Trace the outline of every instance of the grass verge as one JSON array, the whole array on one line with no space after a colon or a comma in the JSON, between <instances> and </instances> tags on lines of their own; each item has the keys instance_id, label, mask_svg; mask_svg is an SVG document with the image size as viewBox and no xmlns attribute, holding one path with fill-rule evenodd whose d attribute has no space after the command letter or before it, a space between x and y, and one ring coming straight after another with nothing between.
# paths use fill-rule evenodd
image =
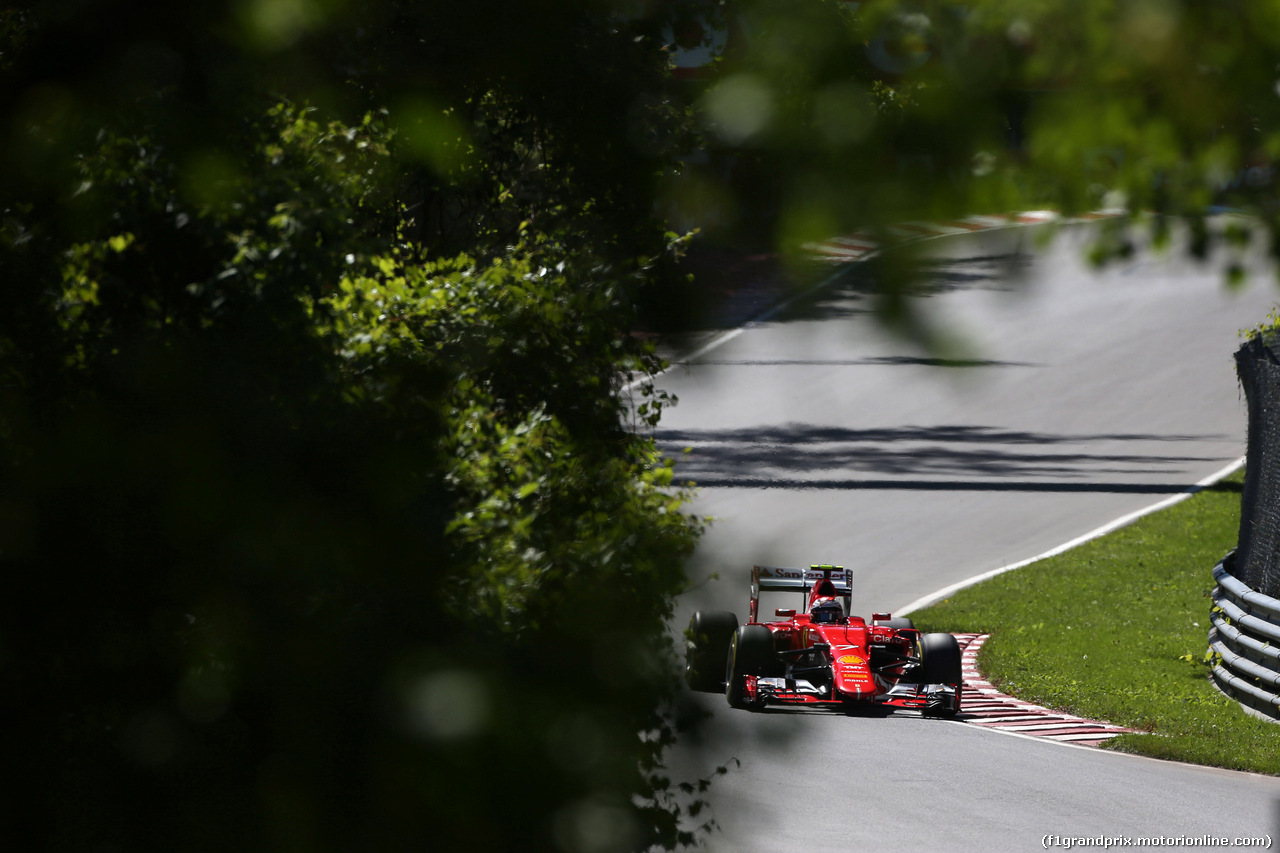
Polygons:
<instances>
[{"instance_id":1,"label":"grass verge","mask_svg":"<svg viewBox=\"0 0 1280 853\"><path fill-rule=\"evenodd\" d=\"M1236 544L1243 474L1239 472L1185 501L1068 552L992 578L911 615L920 630L989 633L978 663L984 675L1007 693L1048 707L1149 732L1113 738L1106 748L1149 756L1280 776L1280 726L1249 716L1210 684L1206 656L1213 566Z\"/></svg>"}]
</instances>

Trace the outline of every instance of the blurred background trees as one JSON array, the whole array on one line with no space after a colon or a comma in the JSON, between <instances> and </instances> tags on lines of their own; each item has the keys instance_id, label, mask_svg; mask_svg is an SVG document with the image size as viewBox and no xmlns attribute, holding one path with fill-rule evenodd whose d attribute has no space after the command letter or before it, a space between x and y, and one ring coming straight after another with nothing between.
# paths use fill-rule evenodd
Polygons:
<instances>
[{"instance_id":1,"label":"blurred background trees","mask_svg":"<svg viewBox=\"0 0 1280 853\"><path fill-rule=\"evenodd\" d=\"M1131 219L1189 220L1200 255L1214 238L1203 217L1217 205L1249 211L1274 234L1279 2L1177 0L608 2L424 3L407 0L215 0L158 8L82 0L54 0L0 9L0 569L0 670L10 717L4 742L22 794L0 805L3 832L57 849L621 849L687 842L700 822L697 790L661 776L661 752L674 736L680 698L666 621L700 528L646 434L670 402L649 380L662 366L643 334L690 324L698 292L680 258L710 243L797 259L808 241L919 218L1049 207L1071 214L1106 206L1122 211L1099 254L1127 251ZM888 297L908 280L885 274ZM680 65L700 49L712 60Z\"/></svg>"}]
</instances>

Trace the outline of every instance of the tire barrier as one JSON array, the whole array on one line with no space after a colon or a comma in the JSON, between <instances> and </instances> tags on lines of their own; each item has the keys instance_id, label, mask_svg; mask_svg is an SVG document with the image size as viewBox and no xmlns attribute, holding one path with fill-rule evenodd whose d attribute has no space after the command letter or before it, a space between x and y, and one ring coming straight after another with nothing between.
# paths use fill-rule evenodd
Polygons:
<instances>
[{"instance_id":1,"label":"tire barrier","mask_svg":"<svg viewBox=\"0 0 1280 853\"><path fill-rule=\"evenodd\" d=\"M1255 714L1280 721L1280 601L1250 588L1233 574L1235 551L1231 551L1212 571L1217 584L1212 593L1213 606L1208 647L1215 657L1210 676L1221 691Z\"/></svg>"}]
</instances>

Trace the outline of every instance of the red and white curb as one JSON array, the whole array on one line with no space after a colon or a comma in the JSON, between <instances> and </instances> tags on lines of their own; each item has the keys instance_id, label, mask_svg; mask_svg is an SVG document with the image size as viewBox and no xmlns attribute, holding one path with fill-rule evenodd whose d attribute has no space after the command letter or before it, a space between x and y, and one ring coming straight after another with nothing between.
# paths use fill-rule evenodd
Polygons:
<instances>
[{"instance_id":1,"label":"red and white curb","mask_svg":"<svg viewBox=\"0 0 1280 853\"><path fill-rule=\"evenodd\" d=\"M895 241L902 242L1016 226L1066 221L1057 212L1044 210L994 216L971 216L956 220L903 223L886 228L885 233ZM817 261L834 264L844 264L858 261L879 250L882 246L872 234L859 232L851 235L806 244L802 247ZM1116 215L1112 212L1100 211L1083 215L1072 221L1094 220Z\"/></svg>"},{"instance_id":2,"label":"red and white curb","mask_svg":"<svg viewBox=\"0 0 1280 853\"><path fill-rule=\"evenodd\" d=\"M984 634L955 634L961 648L964 689L960 714L957 719L971 725L1077 745L1097 746L1120 734L1132 733L1137 730L1065 714L1002 693L981 675L976 666L977 654L989 636Z\"/></svg>"}]
</instances>

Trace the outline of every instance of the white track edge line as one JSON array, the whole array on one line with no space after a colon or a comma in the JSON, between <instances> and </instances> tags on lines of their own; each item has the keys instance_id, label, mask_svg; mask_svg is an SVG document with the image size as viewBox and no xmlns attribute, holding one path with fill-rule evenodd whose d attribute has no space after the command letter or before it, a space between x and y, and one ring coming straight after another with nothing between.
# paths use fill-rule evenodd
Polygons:
<instances>
[{"instance_id":1,"label":"white track edge line","mask_svg":"<svg viewBox=\"0 0 1280 853\"><path fill-rule=\"evenodd\" d=\"M1059 554L1128 525L1142 517L1175 505L1232 474L1245 463L1245 457L1240 457L1208 477L1197 482L1191 489L1171 496L1149 506L1120 517L1085 534L1028 559L979 574L913 601L905 607L894 611L896 615L906 616L914 611L935 603L958 591L1009 571L1017 569Z\"/></svg>"}]
</instances>

